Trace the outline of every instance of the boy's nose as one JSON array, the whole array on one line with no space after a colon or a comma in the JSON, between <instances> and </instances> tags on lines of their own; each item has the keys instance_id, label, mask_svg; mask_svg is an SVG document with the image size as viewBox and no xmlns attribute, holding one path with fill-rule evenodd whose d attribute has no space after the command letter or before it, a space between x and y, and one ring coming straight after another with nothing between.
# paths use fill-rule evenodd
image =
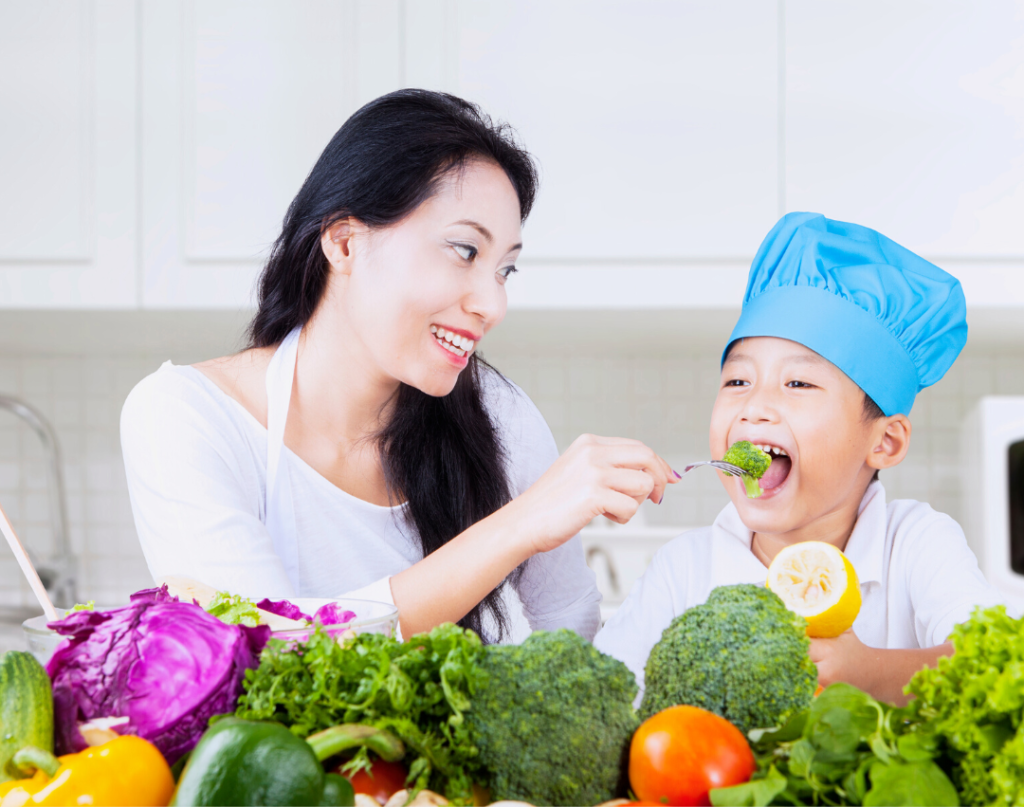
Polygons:
<instances>
[{"instance_id":1,"label":"boy's nose","mask_svg":"<svg viewBox=\"0 0 1024 807\"><path fill-rule=\"evenodd\" d=\"M778 421L778 410L768 390L756 390L746 398L743 409L740 414L741 420L751 423L770 423Z\"/></svg>"}]
</instances>

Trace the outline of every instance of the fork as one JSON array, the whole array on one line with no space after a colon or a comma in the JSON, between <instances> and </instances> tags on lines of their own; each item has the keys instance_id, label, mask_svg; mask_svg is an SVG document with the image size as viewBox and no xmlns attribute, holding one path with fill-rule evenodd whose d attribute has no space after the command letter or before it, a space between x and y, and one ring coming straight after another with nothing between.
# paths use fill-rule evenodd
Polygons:
<instances>
[{"instance_id":1,"label":"fork","mask_svg":"<svg viewBox=\"0 0 1024 807\"><path fill-rule=\"evenodd\" d=\"M732 464L721 461L716 461L703 461L694 463L685 467L681 475L684 476L694 469L703 466L710 466L729 474L736 476L743 476L748 474L741 468Z\"/></svg>"}]
</instances>

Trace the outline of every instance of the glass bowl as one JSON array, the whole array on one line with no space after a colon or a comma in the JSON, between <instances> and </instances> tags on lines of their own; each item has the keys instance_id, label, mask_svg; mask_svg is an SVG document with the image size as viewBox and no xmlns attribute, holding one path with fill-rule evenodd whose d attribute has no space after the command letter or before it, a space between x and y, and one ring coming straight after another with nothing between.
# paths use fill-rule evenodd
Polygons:
<instances>
[{"instance_id":1,"label":"glass bowl","mask_svg":"<svg viewBox=\"0 0 1024 807\"><path fill-rule=\"evenodd\" d=\"M25 620L22 624L29 652L45 667L56 649L64 637L52 630L49 630L46 626L49 621L44 614ZM59 618L63 618L65 611L58 609Z\"/></svg>"},{"instance_id":2,"label":"glass bowl","mask_svg":"<svg viewBox=\"0 0 1024 807\"><path fill-rule=\"evenodd\" d=\"M331 603L337 604L341 610L353 611L356 615L355 619L343 624L324 626L324 630L331 636L342 637L350 631L355 634L368 633L379 633L391 638L395 635L398 619L398 610L394 605L376 601L347 598L289 598L289 601L301 609L305 614L313 614L322 606ZM273 631L272 638L295 642L306 642L313 631L313 627Z\"/></svg>"},{"instance_id":3,"label":"glass bowl","mask_svg":"<svg viewBox=\"0 0 1024 807\"><path fill-rule=\"evenodd\" d=\"M22 625L29 651L45 668L57 647L65 637L47 628L48 620L44 614L25 620ZM99 611L107 611L123 607L124 605L118 606L97 606L92 610ZM70 611L57 607L58 619L63 619Z\"/></svg>"}]
</instances>

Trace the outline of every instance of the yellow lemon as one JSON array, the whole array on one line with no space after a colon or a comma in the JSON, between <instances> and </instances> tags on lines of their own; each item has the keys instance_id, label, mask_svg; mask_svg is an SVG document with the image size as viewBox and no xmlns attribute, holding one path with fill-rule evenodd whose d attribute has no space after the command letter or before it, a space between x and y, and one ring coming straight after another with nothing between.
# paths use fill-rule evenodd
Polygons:
<instances>
[{"instance_id":1,"label":"yellow lemon","mask_svg":"<svg viewBox=\"0 0 1024 807\"><path fill-rule=\"evenodd\" d=\"M861 597L857 575L852 565L842 551L827 542L808 541L789 546L780 551L769 567L767 586L782 599L788 609L804 617L808 624L807 633L809 637L828 638L838 636L853 625L861 606Z\"/></svg>"}]
</instances>

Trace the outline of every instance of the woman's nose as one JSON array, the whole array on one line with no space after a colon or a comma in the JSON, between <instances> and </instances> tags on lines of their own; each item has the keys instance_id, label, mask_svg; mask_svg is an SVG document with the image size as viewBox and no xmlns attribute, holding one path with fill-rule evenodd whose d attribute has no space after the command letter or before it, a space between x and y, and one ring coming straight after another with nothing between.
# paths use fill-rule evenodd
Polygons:
<instances>
[{"instance_id":1,"label":"woman's nose","mask_svg":"<svg viewBox=\"0 0 1024 807\"><path fill-rule=\"evenodd\" d=\"M493 275L488 279L485 272L480 272L478 276L473 278L472 284L464 298L463 303L464 310L481 320L485 330L490 328L499 323L504 317L507 307L507 300L505 288Z\"/></svg>"}]
</instances>

